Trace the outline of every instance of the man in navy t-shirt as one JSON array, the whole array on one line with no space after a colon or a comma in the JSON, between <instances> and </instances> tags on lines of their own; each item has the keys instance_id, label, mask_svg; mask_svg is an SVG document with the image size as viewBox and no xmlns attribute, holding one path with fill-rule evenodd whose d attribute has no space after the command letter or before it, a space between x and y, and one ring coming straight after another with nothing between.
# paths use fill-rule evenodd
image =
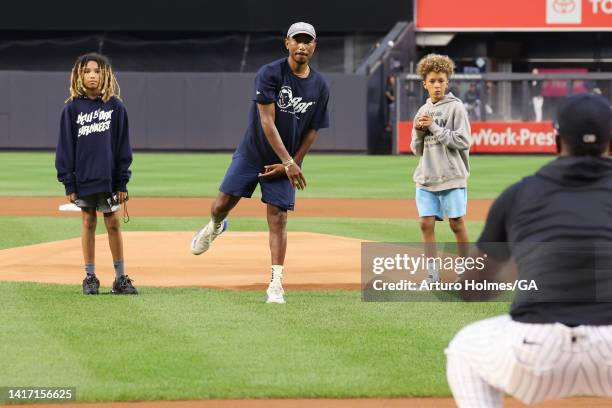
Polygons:
<instances>
[{"instance_id":1,"label":"man in navy t-shirt","mask_svg":"<svg viewBox=\"0 0 612 408\"><path fill-rule=\"evenodd\" d=\"M328 108L329 92L328 85L320 74L308 65L316 47L316 31L309 23L297 22L290 27L284 42L289 56L263 66L257 73L247 129L220 187L220 191L211 209L211 220L192 238L191 249L193 254L198 255L208 250L212 241L227 228L227 216L242 197L250 198L257 185L261 185L262 201L267 204L267 218L269 227L272 264L272 278L267 291L267 303L284 303L284 292L282 286L283 267L287 243L287 210L294 210L295 188L302 189L306 188L306 180L301 169L302 161L316 139L318 129L329 127Z\"/></svg>"}]
</instances>

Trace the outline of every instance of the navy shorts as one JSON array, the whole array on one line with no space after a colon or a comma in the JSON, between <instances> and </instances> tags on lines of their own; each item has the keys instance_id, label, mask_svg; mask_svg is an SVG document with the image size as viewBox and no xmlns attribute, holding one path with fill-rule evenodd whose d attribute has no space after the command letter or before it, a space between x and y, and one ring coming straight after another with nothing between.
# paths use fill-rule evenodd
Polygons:
<instances>
[{"instance_id":1,"label":"navy shorts","mask_svg":"<svg viewBox=\"0 0 612 408\"><path fill-rule=\"evenodd\" d=\"M291 184L287 177L283 176L271 179L262 179L257 176L265 170L256 166L248 162L240 153L236 152L233 156L232 161L227 171L223 181L219 189L222 192L232 196L250 198L259 183L261 187L262 196L261 200L265 203L287 210L293 210L295 202L295 189Z\"/></svg>"}]
</instances>

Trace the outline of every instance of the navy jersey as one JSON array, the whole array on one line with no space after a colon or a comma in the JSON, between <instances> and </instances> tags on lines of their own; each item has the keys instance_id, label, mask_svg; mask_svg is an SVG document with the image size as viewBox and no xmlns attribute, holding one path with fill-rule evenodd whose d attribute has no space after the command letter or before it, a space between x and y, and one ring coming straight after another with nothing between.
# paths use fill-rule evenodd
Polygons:
<instances>
[{"instance_id":1,"label":"navy jersey","mask_svg":"<svg viewBox=\"0 0 612 408\"><path fill-rule=\"evenodd\" d=\"M328 104L329 96L329 88L321 74L311 68L309 76L305 78L300 78L293 73L286 58L262 66L256 76L253 102L250 109L248 126L244 136L237 150L249 162L258 167L281 162L269 143L262 128L256 104L275 104L275 123L284 145L291 156L295 155L301 144L305 132L310 129L318 130L329 126Z\"/></svg>"}]
</instances>

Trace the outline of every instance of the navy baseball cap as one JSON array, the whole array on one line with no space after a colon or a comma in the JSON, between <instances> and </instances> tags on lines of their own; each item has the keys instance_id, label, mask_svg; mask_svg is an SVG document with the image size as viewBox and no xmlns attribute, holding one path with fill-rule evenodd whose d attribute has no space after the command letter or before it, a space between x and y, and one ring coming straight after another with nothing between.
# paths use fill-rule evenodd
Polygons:
<instances>
[{"instance_id":1,"label":"navy baseball cap","mask_svg":"<svg viewBox=\"0 0 612 408\"><path fill-rule=\"evenodd\" d=\"M612 138L612 110L609 101L600 95L583 93L571 96L563 100L559 106L555 123L555 127L560 137L573 147L576 151L593 150L600 150L604 148Z\"/></svg>"}]
</instances>

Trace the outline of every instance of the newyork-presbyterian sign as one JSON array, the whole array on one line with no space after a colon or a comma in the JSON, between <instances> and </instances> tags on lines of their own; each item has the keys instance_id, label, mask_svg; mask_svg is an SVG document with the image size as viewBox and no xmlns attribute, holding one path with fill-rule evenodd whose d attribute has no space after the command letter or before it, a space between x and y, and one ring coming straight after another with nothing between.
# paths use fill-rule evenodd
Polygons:
<instances>
[{"instance_id":1,"label":"newyork-presbyterian sign","mask_svg":"<svg viewBox=\"0 0 612 408\"><path fill-rule=\"evenodd\" d=\"M612 0L457 0L415 0L415 21L417 31L447 32L468 31L612 31Z\"/></svg>"},{"instance_id":2,"label":"newyork-presbyterian sign","mask_svg":"<svg viewBox=\"0 0 612 408\"><path fill-rule=\"evenodd\" d=\"M475 153L497 153L510 154L517 153L521 154L530 153L556 153L556 148L554 130L551 122L471 122L471 137L472 141L470 152ZM400 122L398 129L398 153L411 153L410 145L412 138L411 132L413 126L413 122Z\"/></svg>"}]
</instances>

